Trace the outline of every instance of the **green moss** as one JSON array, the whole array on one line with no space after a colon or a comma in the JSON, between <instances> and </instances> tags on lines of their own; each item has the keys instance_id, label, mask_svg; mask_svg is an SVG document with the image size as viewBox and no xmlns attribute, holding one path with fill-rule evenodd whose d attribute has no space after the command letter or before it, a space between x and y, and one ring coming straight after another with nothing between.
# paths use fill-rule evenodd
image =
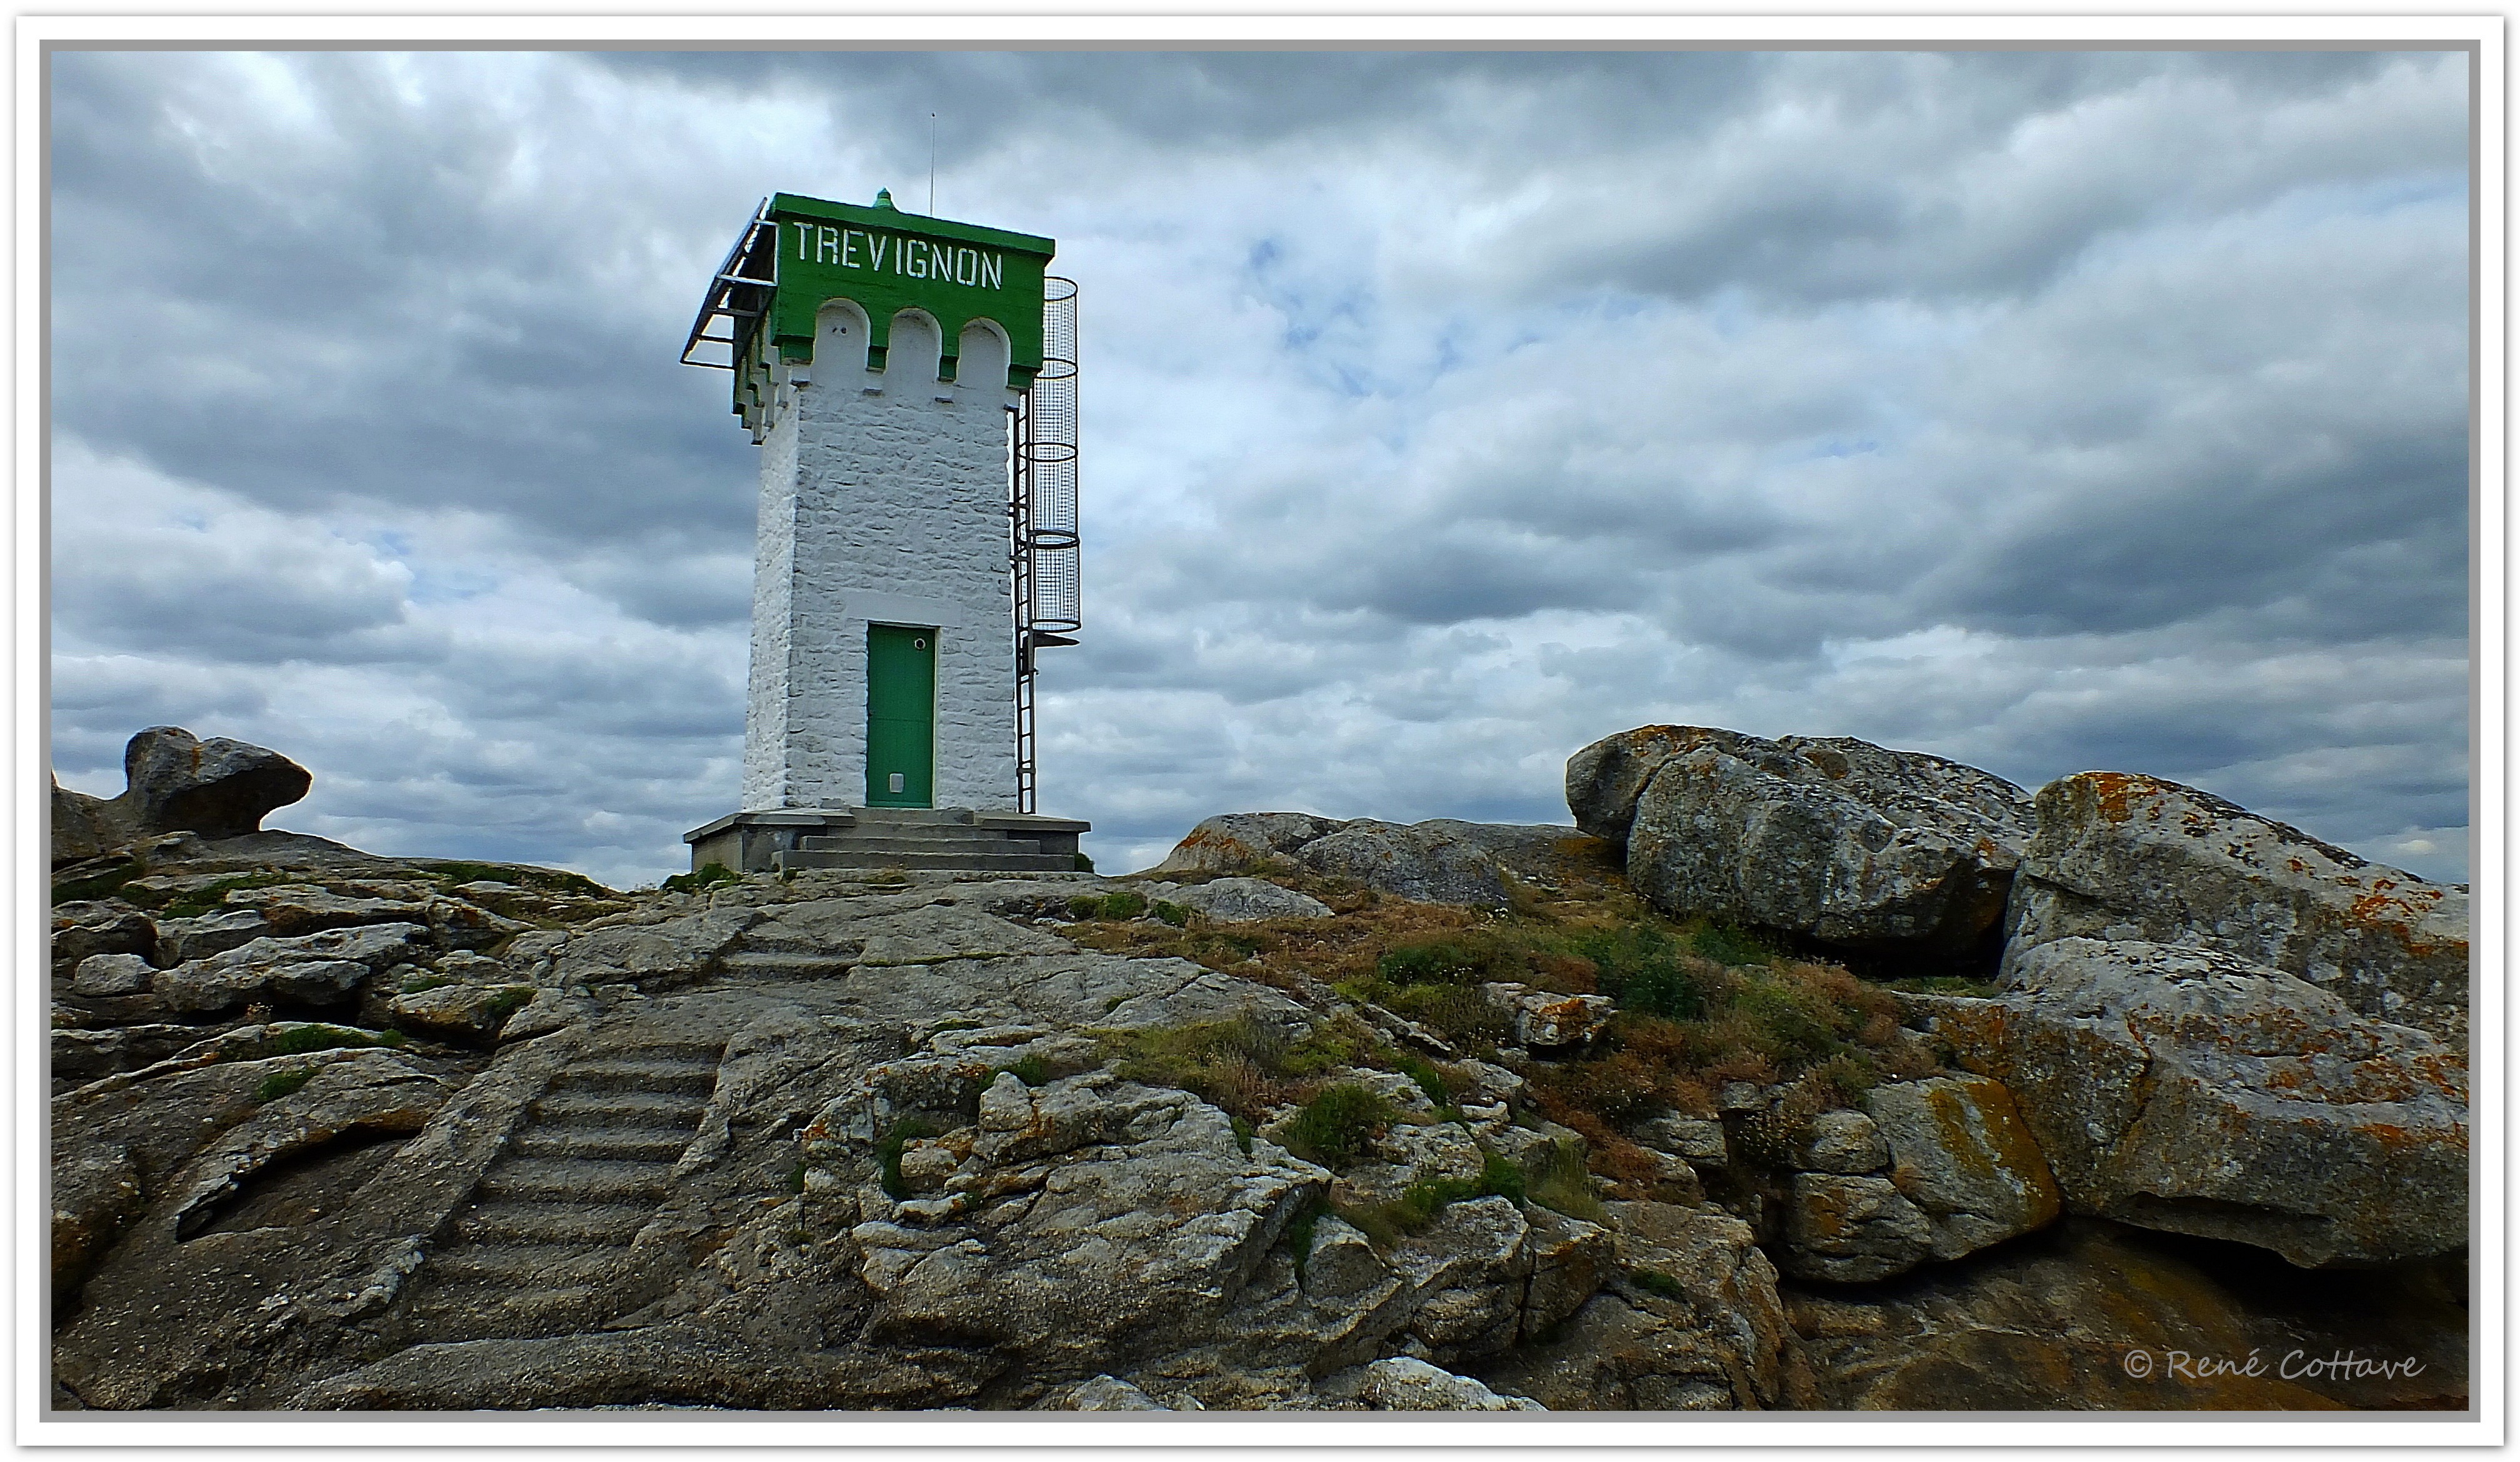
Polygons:
<instances>
[{"instance_id":1,"label":"green moss","mask_svg":"<svg viewBox=\"0 0 2520 1462\"><path fill-rule=\"evenodd\" d=\"M1382 1095L1360 1085L1345 1083L1330 1086L1307 1101L1284 1130L1284 1142L1298 1156L1337 1171L1361 1162L1372 1137L1387 1127L1398 1115Z\"/></svg>"},{"instance_id":2,"label":"green moss","mask_svg":"<svg viewBox=\"0 0 2520 1462\"><path fill-rule=\"evenodd\" d=\"M1289 1222L1283 1237L1299 1275L1304 1272L1312 1249L1319 1220L1328 1211L1326 1204L1318 1197L1306 1204Z\"/></svg>"},{"instance_id":3,"label":"green moss","mask_svg":"<svg viewBox=\"0 0 2520 1462\"><path fill-rule=\"evenodd\" d=\"M533 890L594 898L609 898L613 891L591 879L564 870L518 864L496 864L474 862L432 862L417 864L422 871L457 884L478 881L503 882Z\"/></svg>"},{"instance_id":4,"label":"green moss","mask_svg":"<svg viewBox=\"0 0 2520 1462\"><path fill-rule=\"evenodd\" d=\"M283 873L260 873L227 878L174 895L157 909L160 917L193 918L208 913L224 905L230 893L247 889L277 886L303 881L302 875Z\"/></svg>"},{"instance_id":5,"label":"green moss","mask_svg":"<svg viewBox=\"0 0 2520 1462\"><path fill-rule=\"evenodd\" d=\"M449 986L457 982L440 974L414 974L402 983L399 993L405 995L415 995Z\"/></svg>"},{"instance_id":6,"label":"green moss","mask_svg":"<svg viewBox=\"0 0 2520 1462\"><path fill-rule=\"evenodd\" d=\"M1677 1300L1686 1299L1686 1290L1679 1280L1658 1270L1647 1268L1634 1270L1631 1276L1634 1283L1647 1292L1668 1299Z\"/></svg>"},{"instance_id":7,"label":"green moss","mask_svg":"<svg viewBox=\"0 0 2520 1462\"><path fill-rule=\"evenodd\" d=\"M145 875L149 869L145 861L136 858L104 871L53 886L50 899L54 905L101 899L113 895L129 882Z\"/></svg>"},{"instance_id":8,"label":"green moss","mask_svg":"<svg viewBox=\"0 0 2520 1462\"><path fill-rule=\"evenodd\" d=\"M799 1158L790 1169L783 1182L784 1189L791 1194L801 1194L804 1190L808 1167L804 1159Z\"/></svg>"},{"instance_id":9,"label":"green moss","mask_svg":"<svg viewBox=\"0 0 2520 1462\"><path fill-rule=\"evenodd\" d=\"M1002 1070L1012 1073L1026 1087L1038 1087L1048 1085L1054 1078L1046 1058L1038 1052L1031 1052Z\"/></svg>"},{"instance_id":10,"label":"green moss","mask_svg":"<svg viewBox=\"0 0 2520 1462\"><path fill-rule=\"evenodd\" d=\"M879 1168L879 1183L885 1193L896 1200L907 1199L910 1194L899 1170L902 1151L910 1141L938 1135L940 1130L932 1122L913 1115L896 1121L878 1145L877 1152Z\"/></svg>"},{"instance_id":11,"label":"green moss","mask_svg":"<svg viewBox=\"0 0 2520 1462\"><path fill-rule=\"evenodd\" d=\"M315 1074L313 1067L299 1067L268 1074L257 1086L253 1099L258 1103L265 1103L297 1091L307 1085Z\"/></svg>"},{"instance_id":12,"label":"green moss","mask_svg":"<svg viewBox=\"0 0 2520 1462\"><path fill-rule=\"evenodd\" d=\"M1257 1127L1248 1119L1237 1114L1231 1118L1232 1130L1240 1152L1246 1157L1251 1155Z\"/></svg>"},{"instance_id":13,"label":"green moss","mask_svg":"<svg viewBox=\"0 0 2520 1462\"><path fill-rule=\"evenodd\" d=\"M484 1010L488 1025L494 1030L505 1023L508 1018L534 998L536 989L529 985L513 985L502 988L485 1005Z\"/></svg>"},{"instance_id":14,"label":"green moss","mask_svg":"<svg viewBox=\"0 0 2520 1462\"><path fill-rule=\"evenodd\" d=\"M1398 1198L1373 1204L1335 1207L1334 1212L1379 1247L1388 1248L1402 1236L1425 1230L1450 1204L1486 1196L1505 1196L1520 1204L1525 1198L1525 1174L1513 1164L1491 1152L1483 1154L1482 1172L1475 1177L1445 1177L1413 1182Z\"/></svg>"},{"instance_id":15,"label":"green moss","mask_svg":"<svg viewBox=\"0 0 2520 1462\"><path fill-rule=\"evenodd\" d=\"M742 875L720 864L712 862L694 871L666 876L659 886L667 892L688 893L698 893L717 886L742 882Z\"/></svg>"}]
</instances>

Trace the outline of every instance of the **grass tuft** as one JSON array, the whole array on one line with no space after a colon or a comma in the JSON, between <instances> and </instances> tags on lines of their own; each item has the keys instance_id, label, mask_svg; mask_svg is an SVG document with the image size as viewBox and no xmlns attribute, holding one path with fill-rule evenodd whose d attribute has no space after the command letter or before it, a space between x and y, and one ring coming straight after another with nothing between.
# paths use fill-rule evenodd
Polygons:
<instances>
[{"instance_id":1,"label":"grass tuft","mask_svg":"<svg viewBox=\"0 0 2520 1462\"><path fill-rule=\"evenodd\" d=\"M1343 1083L1329 1086L1305 1103L1284 1130L1283 1140L1295 1155L1337 1171L1361 1162L1372 1137L1388 1127L1398 1114L1381 1094L1357 1084Z\"/></svg>"}]
</instances>

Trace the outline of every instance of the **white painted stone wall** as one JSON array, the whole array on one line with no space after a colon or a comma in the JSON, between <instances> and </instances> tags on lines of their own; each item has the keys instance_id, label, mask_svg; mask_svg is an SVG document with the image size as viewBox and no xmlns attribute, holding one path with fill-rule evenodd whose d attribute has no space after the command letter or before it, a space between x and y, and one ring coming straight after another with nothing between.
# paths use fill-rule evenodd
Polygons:
<instances>
[{"instance_id":1,"label":"white painted stone wall","mask_svg":"<svg viewBox=\"0 0 2520 1462\"><path fill-rule=\"evenodd\" d=\"M864 805L869 623L933 628L938 655L934 804L1010 811L1017 806L1007 493L1006 343L982 325L965 332L957 381L937 380L941 346L936 327L922 313L906 311L892 323L885 370L866 369L867 322L854 306L835 301L821 312L813 364L784 372L763 438L743 795L745 809Z\"/></svg>"}]
</instances>

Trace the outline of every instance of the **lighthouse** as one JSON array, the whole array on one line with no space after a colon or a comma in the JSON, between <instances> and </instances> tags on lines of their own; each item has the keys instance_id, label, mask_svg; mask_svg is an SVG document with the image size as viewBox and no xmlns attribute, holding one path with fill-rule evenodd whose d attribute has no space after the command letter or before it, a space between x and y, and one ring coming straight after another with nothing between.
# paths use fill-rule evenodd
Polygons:
<instances>
[{"instance_id":1,"label":"lighthouse","mask_svg":"<svg viewBox=\"0 0 2520 1462\"><path fill-rule=\"evenodd\" d=\"M732 372L732 408L760 451L742 808L685 835L695 870L713 864L742 871L817 867L1073 870L1083 822L1038 815L1032 717L1036 652L1072 641L1080 622L1076 527L1074 285L1047 273L1057 247L1051 239L903 212L885 192L865 206L779 193L762 203L712 279L682 358Z\"/></svg>"}]
</instances>

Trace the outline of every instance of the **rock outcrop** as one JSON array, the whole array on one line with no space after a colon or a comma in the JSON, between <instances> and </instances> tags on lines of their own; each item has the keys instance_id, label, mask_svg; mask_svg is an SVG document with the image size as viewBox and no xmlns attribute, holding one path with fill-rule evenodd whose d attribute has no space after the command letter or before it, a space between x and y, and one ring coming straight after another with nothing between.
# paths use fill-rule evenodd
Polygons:
<instances>
[{"instance_id":1,"label":"rock outcrop","mask_svg":"<svg viewBox=\"0 0 2520 1462\"><path fill-rule=\"evenodd\" d=\"M1981 948L1999 924L2030 825L2028 794L1990 774L1922 753L1890 751L1853 738L1760 738L1703 728L1654 727L1629 731L1583 749L1567 765L1567 794L1580 827L1600 837L1624 836L1628 881L1655 907L1673 914L1700 913L1781 930L1854 950L1964 954Z\"/></svg>"},{"instance_id":2,"label":"rock outcrop","mask_svg":"<svg viewBox=\"0 0 2520 1462\"><path fill-rule=\"evenodd\" d=\"M1965 1067L2001 1082L2012 1097L2071 1210L2144 1226L2260 1245L2303 1265L2389 1263L2442 1255L2468 1242L2467 1065L2461 1052L2415 1030L2370 1021L2294 976L2213 951L2067 937L2036 947L2013 961L2014 989L1997 999L1933 998L1917 1002Z\"/></svg>"},{"instance_id":3,"label":"rock outcrop","mask_svg":"<svg viewBox=\"0 0 2520 1462\"><path fill-rule=\"evenodd\" d=\"M2365 1017L2421 1028L2454 1042L2465 1039L2470 973L2468 892L2375 864L2193 788L2152 777L2113 773L2086 773L2049 783L2036 798L2036 830L2025 853L2008 913L2007 975L2038 947L2066 937L2138 941L2216 950L2291 974L2326 990Z\"/></svg>"},{"instance_id":4,"label":"rock outcrop","mask_svg":"<svg viewBox=\"0 0 2520 1462\"><path fill-rule=\"evenodd\" d=\"M2324 988L2211 942L2314 921L2245 921L2246 859L2202 857L2167 942L2055 933L2081 897L2046 877L2013 904L2044 936L2006 957L2006 989L1893 995L1800 956L1716 958L1640 912L1593 837L1550 827L1349 822L1282 814L1212 819L1177 850L1167 878L819 871L621 895L551 869L387 859L291 833L162 831L60 869L53 911L51 1194L55 1404L104 1408L498 1409L589 1407L1503 1410L1894 1406L2465 1404L2466 1062L2457 1043L2350 1008L2347 991L2417 987L2339 957ZM2012 805L1991 777L1857 744L1652 728L1581 756L1586 825L1652 842L1664 780L1710 768L1746 788L1732 857L1787 846L1829 864L1816 908L1903 907L1912 949L1949 948L1952 912L2010 870L2001 847L1937 887L1921 854L1875 860L1914 874L1904 906L1853 874L1858 856L1940 846ZM2437 1379L2146 1387L2120 1366L2126 1347L2265 1345L2289 1337L2402 1343ZM2363 1307L2333 1323L2307 1298L2326 1291ZM2238 1300L2219 1275L2281 1269ZM2335 858L2296 883L2364 876Z\"/></svg>"},{"instance_id":5,"label":"rock outcrop","mask_svg":"<svg viewBox=\"0 0 2520 1462\"><path fill-rule=\"evenodd\" d=\"M125 746L126 790L112 800L98 799L52 784L53 861L57 864L99 856L141 839L171 832L192 832L211 841L254 833L271 810L301 800L311 787L311 773L277 752L227 738L200 739L178 727L155 727L137 732Z\"/></svg>"},{"instance_id":6,"label":"rock outcrop","mask_svg":"<svg viewBox=\"0 0 2520 1462\"><path fill-rule=\"evenodd\" d=\"M1516 881L1552 888L1562 878L1565 862L1589 851L1576 830L1561 826L1473 823L1446 819L1405 825L1367 820L1339 821L1303 813L1232 814L1202 820L1148 874L1155 877L1204 873L1241 873L1284 866L1357 884L1411 901L1486 908L1507 908Z\"/></svg>"}]
</instances>

